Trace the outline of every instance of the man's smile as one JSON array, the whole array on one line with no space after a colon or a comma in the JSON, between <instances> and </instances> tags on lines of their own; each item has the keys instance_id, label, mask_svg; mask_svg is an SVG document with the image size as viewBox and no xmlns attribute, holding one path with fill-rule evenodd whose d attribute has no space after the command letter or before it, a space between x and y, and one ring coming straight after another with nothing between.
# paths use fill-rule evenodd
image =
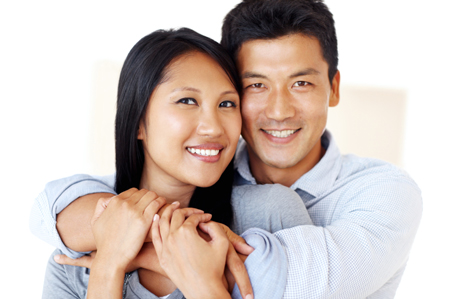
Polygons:
<instances>
[{"instance_id":1,"label":"man's smile","mask_svg":"<svg viewBox=\"0 0 450 299\"><path fill-rule=\"evenodd\" d=\"M285 138L290 136L300 130L301 129L293 130L268 130L260 129L266 133L275 137L281 138Z\"/></svg>"}]
</instances>

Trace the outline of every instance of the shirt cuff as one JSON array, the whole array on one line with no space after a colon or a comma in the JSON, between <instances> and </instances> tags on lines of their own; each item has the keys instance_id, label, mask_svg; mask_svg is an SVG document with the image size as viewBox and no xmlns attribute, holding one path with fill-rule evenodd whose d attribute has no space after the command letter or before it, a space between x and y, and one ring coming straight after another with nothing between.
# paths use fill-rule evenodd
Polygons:
<instances>
[{"instance_id":1,"label":"shirt cuff","mask_svg":"<svg viewBox=\"0 0 450 299\"><path fill-rule=\"evenodd\" d=\"M287 279L287 257L284 249L280 242L270 233L261 229L256 228L252 228L241 234L247 243L255 249L248 257L245 262L252 286L255 298L282 298L284 293ZM232 298L242 298L236 283L232 293Z\"/></svg>"}]
</instances>

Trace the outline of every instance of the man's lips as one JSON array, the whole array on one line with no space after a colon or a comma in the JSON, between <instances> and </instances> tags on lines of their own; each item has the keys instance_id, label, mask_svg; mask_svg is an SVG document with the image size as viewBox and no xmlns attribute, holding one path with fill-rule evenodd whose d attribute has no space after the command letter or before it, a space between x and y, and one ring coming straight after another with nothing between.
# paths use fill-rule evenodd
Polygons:
<instances>
[{"instance_id":1,"label":"man's lips","mask_svg":"<svg viewBox=\"0 0 450 299\"><path fill-rule=\"evenodd\" d=\"M268 130L260 129L265 133L277 138L286 138L294 134L300 130L301 129L295 129L277 130Z\"/></svg>"}]
</instances>

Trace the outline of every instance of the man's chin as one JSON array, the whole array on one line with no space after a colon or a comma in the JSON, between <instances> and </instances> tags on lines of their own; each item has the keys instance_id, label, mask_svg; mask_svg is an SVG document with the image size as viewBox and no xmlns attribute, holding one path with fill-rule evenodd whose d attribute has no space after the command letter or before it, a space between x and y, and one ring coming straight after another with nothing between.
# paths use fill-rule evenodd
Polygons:
<instances>
[{"instance_id":1,"label":"man's chin","mask_svg":"<svg viewBox=\"0 0 450 299\"><path fill-rule=\"evenodd\" d=\"M279 150L278 151L274 150L275 151L265 152L260 155L260 159L262 157L261 161L266 165L273 168L282 169L287 169L296 166L301 160L301 158L297 158L298 153L297 151L294 155L290 153L284 153Z\"/></svg>"}]
</instances>

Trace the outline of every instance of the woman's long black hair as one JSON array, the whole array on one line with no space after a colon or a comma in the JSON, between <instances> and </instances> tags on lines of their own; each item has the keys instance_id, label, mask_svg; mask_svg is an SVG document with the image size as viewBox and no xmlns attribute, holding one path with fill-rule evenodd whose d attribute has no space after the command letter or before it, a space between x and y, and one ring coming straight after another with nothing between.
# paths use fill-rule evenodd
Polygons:
<instances>
[{"instance_id":1,"label":"woman's long black hair","mask_svg":"<svg viewBox=\"0 0 450 299\"><path fill-rule=\"evenodd\" d=\"M119 80L116 118L115 125L116 171L116 181L115 188L117 194L134 187L139 189L144 163L144 152L141 140L137 139L139 124L143 120L151 94L164 77L168 65L176 58L184 54L194 51L205 53L217 62L228 75L232 83L238 92L240 91L240 82L236 68L232 60L225 50L216 42L188 28L182 28L177 30L158 30L144 37L132 48L127 57L122 68ZM213 220L229 225L232 217L232 213L230 201L233 176L233 160L220 178L218 182L211 187L203 188L197 187L190 202L190 206L201 209L213 215Z\"/></svg>"}]
</instances>

